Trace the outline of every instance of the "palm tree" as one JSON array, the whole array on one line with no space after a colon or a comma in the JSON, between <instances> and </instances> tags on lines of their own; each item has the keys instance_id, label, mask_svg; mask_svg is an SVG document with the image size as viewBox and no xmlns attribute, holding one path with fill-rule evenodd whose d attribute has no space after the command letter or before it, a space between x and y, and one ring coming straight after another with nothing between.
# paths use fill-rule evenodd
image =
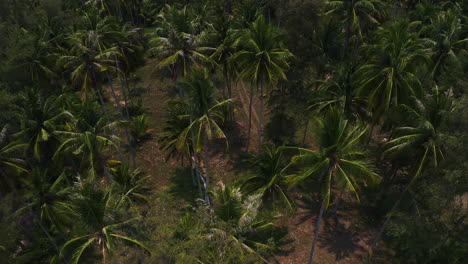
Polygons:
<instances>
[{"instance_id":1,"label":"palm tree","mask_svg":"<svg viewBox=\"0 0 468 264\"><path fill-rule=\"evenodd\" d=\"M74 213L69 202L65 200L68 189L64 183L66 180L67 174L66 170L59 175L55 175L52 170L46 169L33 168L30 172L28 185L30 185L31 189L30 191L26 193L25 198L31 200L31 203L19 210L25 210L29 205L34 211L38 212L39 217L43 222L47 220L48 222L53 224L59 230L64 230L69 225L72 214Z\"/></svg>"},{"instance_id":2,"label":"palm tree","mask_svg":"<svg viewBox=\"0 0 468 264\"><path fill-rule=\"evenodd\" d=\"M259 215L259 209L261 205L261 194L256 194L245 196L241 193L240 188L230 185L226 186L221 181L212 193L213 199L214 216L216 220L221 221L229 226L222 228L214 227L210 228L208 239L213 239L220 237L229 241L233 248L238 249L240 255L250 254L254 254L266 263L268 263L258 252L259 250L271 252L276 248L268 242L261 239L263 234L273 232L274 227L273 223L264 218Z\"/></svg>"},{"instance_id":3,"label":"palm tree","mask_svg":"<svg viewBox=\"0 0 468 264\"><path fill-rule=\"evenodd\" d=\"M362 26L371 25L379 25L379 18L383 15L382 10L384 10L384 3L379 0L332 0L326 2L326 9L330 11L327 11L326 14L334 14L343 19L343 25L345 25L345 39L340 61L343 62L346 57L346 55L351 38L355 39L355 49L357 49L360 42L362 42L363 37L362 35L363 31Z\"/></svg>"},{"instance_id":4,"label":"palm tree","mask_svg":"<svg viewBox=\"0 0 468 264\"><path fill-rule=\"evenodd\" d=\"M161 26L156 32L156 36L150 40L150 52L155 53L157 57L161 59L156 68L159 69L169 67L171 72L171 78L175 83L180 76L184 76L189 72L191 65L212 64L211 59L201 52L209 49L201 46L203 37L195 33L194 22L185 6L181 11L175 8L167 5L164 10L159 16L161 21ZM182 101L183 99L183 90L176 87Z\"/></svg>"},{"instance_id":5,"label":"palm tree","mask_svg":"<svg viewBox=\"0 0 468 264\"><path fill-rule=\"evenodd\" d=\"M120 122L109 122L109 116L99 117L91 106L85 107L91 103L85 103L85 106L81 108L81 112L76 115L77 121L73 124L69 124L69 130L65 131L56 131L53 133L63 139L51 159L58 160L64 157L79 157L79 163L83 171L92 176L106 174L112 184L112 178L107 168L107 163L109 160L109 155L105 155L105 151L108 146L118 149L116 144L120 139L116 136L110 135L109 131L113 130Z\"/></svg>"},{"instance_id":6,"label":"palm tree","mask_svg":"<svg viewBox=\"0 0 468 264\"><path fill-rule=\"evenodd\" d=\"M317 137L319 149L318 151L300 148L296 148L301 153L294 157L292 163L300 163L306 166L302 172L291 177L288 181L294 185L311 178L316 178L320 183L321 193L320 210L316 222L314 238L309 259L309 263L313 262L316 244L318 240L320 225L324 212L328 207L332 191L332 183L336 182L340 190L349 190L356 194L356 198L359 202L358 190L360 189L360 184L370 184L376 182L378 176L375 173L373 168L370 163L366 158L366 153L360 150L360 142L362 135L366 132L366 128L361 126L354 126L342 118L342 112L336 109L331 109L326 115L323 120L318 120L318 124L319 128Z\"/></svg>"},{"instance_id":7,"label":"palm tree","mask_svg":"<svg viewBox=\"0 0 468 264\"><path fill-rule=\"evenodd\" d=\"M9 131L8 133L9 126L5 125L2 129L0 133L0 174L2 177L2 183L0 186L0 192L7 191L11 188L9 183L11 179L7 178L7 170L11 170L19 172L27 172L26 163L21 159L16 157L12 154L18 154L23 152L27 148L27 144L15 142L9 142L9 137L8 139Z\"/></svg>"},{"instance_id":8,"label":"palm tree","mask_svg":"<svg viewBox=\"0 0 468 264\"><path fill-rule=\"evenodd\" d=\"M348 119L356 119L366 110L359 106L362 105L366 105L364 101L356 95L356 84L353 79L354 67L346 66L337 68L324 80L318 81L311 84L317 87L314 91L315 97L312 104L309 109L320 113L328 111L332 107L341 109Z\"/></svg>"},{"instance_id":9,"label":"palm tree","mask_svg":"<svg viewBox=\"0 0 468 264\"><path fill-rule=\"evenodd\" d=\"M69 263L74 264L83 263L84 256L83 255L88 248L92 248L100 255L103 263L108 263L108 257L113 254L116 240L120 240L125 241L142 248L149 252L143 244L137 240L123 235L121 229L133 219L123 218L121 214L112 206L112 197L110 192L99 188L99 184L95 182L87 182L79 181L77 184L77 192L71 195L70 199L73 204L73 209L76 214L76 224L72 230L75 237L67 241L62 247L60 257L68 256L70 250L72 250L71 258Z\"/></svg>"},{"instance_id":10,"label":"palm tree","mask_svg":"<svg viewBox=\"0 0 468 264\"><path fill-rule=\"evenodd\" d=\"M250 80L251 84L249 110L249 129L248 134L247 151L249 146L252 118L253 84L260 90L260 110L258 138L258 149L261 150L263 125L263 106L264 90L267 86L271 86L275 80L281 79L286 81L286 76L285 72L289 67L288 61L292 58L292 54L282 44L282 36L278 29L268 24L263 16L259 16L249 27L245 32L243 36L238 39L237 44L241 50L237 52L232 56L232 60L238 63L242 78Z\"/></svg>"},{"instance_id":11,"label":"palm tree","mask_svg":"<svg viewBox=\"0 0 468 264\"><path fill-rule=\"evenodd\" d=\"M222 71L224 79L225 86L227 89L227 97L223 86L223 97L232 98L232 83L234 79L235 72L235 64L231 62L230 57L235 53L236 49L235 41L238 31L231 29L232 25L231 19L223 14L218 14L215 18L213 25L213 32L209 35L210 39L216 46L214 53L209 57L217 63L222 66Z\"/></svg>"},{"instance_id":12,"label":"palm tree","mask_svg":"<svg viewBox=\"0 0 468 264\"><path fill-rule=\"evenodd\" d=\"M411 30L412 24L405 21L397 21L379 29L377 33L378 44L365 47L366 52L370 55L369 62L359 68L356 72L354 77L358 83L359 87L356 93L367 100L369 109L373 114L375 124L383 114L386 113L391 106L396 106L400 104L407 103L411 96L421 98L422 94L422 90L421 83L416 74L418 69L423 69L427 62L427 52L421 42Z\"/></svg>"},{"instance_id":13,"label":"palm tree","mask_svg":"<svg viewBox=\"0 0 468 264\"><path fill-rule=\"evenodd\" d=\"M123 205L127 206L130 205L129 207L130 209L135 208L134 203L140 201L146 201L146 198L143 194L145 190L143 183L150 176L145 176L139 169L131 170L128 165L123 165L111 170L112 176L113 174L114 183L111 190L113 196L119 196L116 206L118 208Z\"/></svg>"},{"instance_id":14,"label":"palm tree","mask_svg":"<svg viewBox=\"0 0 468 264\"><path fill-rule=\"evenodd\" d=\"M459 8L453 8L438 13L431 19L431 23L425 28L422 30L428 33L429 37L425 40L430 42L433 47L435 64L432 73L432 78L437 82L440 76L440 75L446 68L448 62L453 61L459 64L458 56L461 52L465 52L465 45L468 39L461 36L462 30L461 14Z\"/></svg>"},{"instance_id":15,"label":"palm tree","mask_svg":"<svg viewBox=\"0 0 468 264\"><path fill-rule=\"evenodd\" d=\"M88 99L92 93L96 93L104 110L105 110L101 84L104 76L103 73L110 71L115 71L115 63L114 59L117 52L115 48L102 49L96 46L94 37L91 39L81 34L70 36L70 41L73 45L70 51L61 56L57 61L57 65L66 69L71 73L71 82L81 88L81 94L84 99Z\"/></svg>"},{"instance_id":16,"label":"palm tree","mask_svg":"<svg viewBox=\"0 0 468 264\"><path fill-rule=\"evenodd\" d=\"M242 190L245 194L249 195L257 193L261 195L263 203L267 205L274 205L279 204L292 211L295 207L294 203L287 193L287 189L284 181L286 178L285 170L287 166L283 157L281 148L274 148L267 146L264 149L264 153L256 155L252 154L249 158L248 161L253 170L254 175L248 176L242 180Z\"/></svg>"},{"instance_id":17,"label":"palm tree","mask_svg":"<svg viewBox=\"0 0 468 264\"><path fill-rule=\"evenodd\" d=\"M60 144L60 139L56 137L55 132L64 129L65 121L71 120L73 117L71 113L62 109L61 104L61 98L52 96L45 98L38 94L37 90L30 90L21 96L24 102L25 103L19 116L19 120L21 121L21 130L13 136L20 140L27 143L27 152L39 162L50 159L54 146Z\"/></svg>"},{"instance_id":18,"label":"palm tree","mask_svg":"<svg viewBox=\"0 0 468 264\"><path fill-rule=\"evenodd\" d=\"M407 158L410 152L418 162L414 163L415 167L413 176L389 212L384 222L372 244L369 251L372 253L373 248L377 245L393 213L398 207L404 196L420 175L427 166L425 166L429 160L432 160L434 167L437 167L440 162L444 157L442 140L444 136L440 131L444 116L453 111L453 102L449 95L441 92L436 88L435 93L422 101L415 98L414 106L402 105L400 107L405 118L407 126L402 126L396 129L397 133L397 137L386 144L384 154L388 159L394 159L402 156Z\"/></svg>"},{"instance_id":19,"label":"palm tree","mask_svg":"<svg viewBox=\"0 0 468 264\"><path fill-rule=\"evenodd\" d=\"M189 126L182 131L177 140L177 145L178 149L185 149L188 141L191 141L195 155L203 149L203 154L205 170L205 177L201 179L204 183L205 195L206 202L209 203L209 160L208 145L209 141L217 138L221 138L225 139L227 144L226 136L220 126L225 119L220 110L225 106L231 104L233 100L229 99L219 102L216 101L214 84L210 79L208 71L193 69L191 75L179 84L188 92L189 117L190 122Z\"/></svg>"}]
</instances>

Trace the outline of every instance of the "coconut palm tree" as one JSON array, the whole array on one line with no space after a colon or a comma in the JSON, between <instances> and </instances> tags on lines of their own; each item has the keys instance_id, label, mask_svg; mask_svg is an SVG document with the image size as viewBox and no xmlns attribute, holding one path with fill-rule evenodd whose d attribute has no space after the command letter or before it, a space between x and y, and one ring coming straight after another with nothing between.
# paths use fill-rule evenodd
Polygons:
<instances>
[{"instance_id":1,"label":"coconut palm tree","mask_svg":"<svg viewBox=\"0 0 468 264\"><path fill-rule=\"evenodd\" d=\"M77 120L74 124L69 124L69 129L66 131L56 131L53 133L62 139L61 143L56 150L52 158L54 160L59 160L64 158L75 157L79 158L80 169L88 175L95 176L105 174L112 183L111 176L107 168L107 163L111 162L109 155L104 154L107 147L118 149L116 144L120 139L114 135L109 135L111 131L121 123L117 122L110 122L108 116L98 117L92 106L84 106L80 112L76 116ZM85 103L85 105L89 105L92 103Z\"/></svg>"},{"instance_id":2,"label":"coconut palm tree","mask_svg":"<svg viewBox=\"0 0 468 264\"><path fill-rule=\"evenodd\" d=\"M69 111L65 111L61 106L61 98L52 96L45 98L38 94L38 90L30 90L22 95L24 105L18 117L21 123L21 130L13 136L27 144L27 152L33 156L36 160L40 162L45 160L49 160L56 145L60 144L60 140L55 134L56 131L65 129L65 121L72 120L73 116Z\"/></svg>"},{"instance_id":3,"label":"coconut palm tree","mask_svg":"<svg viewBox=\"0 0 468 264\"><path fill-rule=\"evenodd\" d=\"M316 178L320 184L321 191L320 210L316 222L314 238L309 259L310 264L313 260L321 222L324 212L328 207L332 191L332 184L336 183L339 189L352 191L356 196L356 198L359 202L358 192L361 184L368 184L375 183L378 177L374 171L373 167L366 157L366 153L360 149L360 141L363 135L366 131L366 127L352 125L348 121L343 119L342 112L336 109L331 109L322 120L318 120L318 128L317 142L319 147L318 151L300 148L295 148L301 153L293 158L292 162L296 164L301 164L305 166L301 173L294 175L288 180L291 184L295 185L307 179Z\"/></svg>"},{"instance_id":4,"label":"coconut palm tree","mask_svg":"<svg viewBox=\"0 0 468 264\"><path fill-rule=\"evenodd\" d=\"M57 61L57 65L64 68L70 73L70 77L73 84L79 86L81 90L81 94L84 99L89 99L94 92L98 97L102 106L104 106L104 102L102 90L102 81L105 76L104 74L111 70L116 71L114 58L117 51L115 47L101 50L85 36L78 34L70 37L69 41L73 44L70 52L63 50L65 55L61 55Z\"/></svg>"},{"instance_id":5,"label":"coconut palm tree","mask_svg":"<svg viewBox=\"0 0 468 264\"><path fill-rule=\"evenodd\" d=\"M351 38L354 39L354 49L356 50L363 39L363 31L362 26L379 25L379 20L383 15L383 11L385 6L383 2L379 0L332 0L326 2L326 7L327 11L326 14L331 14L336 15L343 20L343 25L345 25L345 39L341 55L341 62L345 60Z\"/></svg>"},{"instance_id":6,"label":"coconut palm tree","mask_svg":"<svg viewBox=\"0 0 468 264\"><path fill-rule=\"evenodd\" d=\"M373 114L375 124L391 106L396 106L400 104L407 103L411 96L421 98L422 94L422 90L421 83L417 75L417 69L423 70L424 66L428 64L427 52L415 33L411 32L412 24L405 21L396 21L376 31L378 42L374 45L366 46L365 50L369 55L369 62L361 67L355 72L354 77L358 83L357 94L367 100L369 109Z\"/></svg>"},{"instance_id":7,"label":"coconut palm tree","mask_svg":"<svg viewBox=\"0 0 468 264\"><path fill-rule=\"evenodd\" d=\"M433 161L433 166L437 167L440 162L444 157L442 140L445 136L439 131L443 122L443 117L454 110L453 102L450 96L446 93L441 92L436 88L435 93L422 100L414 99L414 106L402 105L400 107L405 119L406 126L401 126L396 129L397 137L384 145L386 149L384 152L385 157L392 159L402 157L409 158L413 158L418 161L412 164L416 165L412 168L414 172L412 177L389 212L384 222L370 248L371 254L373 249L379 241L394 212L398 207L401 201L410 188L416 181L426 167L429 161Z\"/></svg>"},{"instance_id":8,"label":"coconut palm tree","mask_svg":"<svg viewBox=\"0 0 468 264\"><path fill-rule=\"evenodd\" d=\"M66 242L62 247L60 257L71 256L69 264L87 263L85 257L87 250L92 249L97 253L104 263L108 263L109 256L113 254L115 246L117 240L125 241L147 250L145 246L137 240L124 235L121 229L133 219L124 218L122 213L119 213L112 205L112 198L111 193L107 190L99 188L99 184L95 182L89 182L79 181L75 184L76 188L76 192L69 197L73 205L73 209L76 213L76 225L74 225L72 231L74 237Z\"/></svg>"},{"instance_id":9,"label":"coconut palm tree","mask_svg":"<svg viewBox=\"0 0 468 264\"><path fill-rule=\"evenodd\" d=\"M215 52L209 57L217 63L222 66L222 70L225 86L223 89L223 97L228 98L232 98L232 85L234 78L236 70L235 69L235 64L231 62L230 57L235 53L236 49L235 43L238 32L232 29L232 20L224 14L218 14L215 18L213 25L213 31L209 33L210 42L211 40L215 45ZM225 88L227 88L227 96L226 93Z\"/></svg>"},{"instance_id":10,"label":"coconut palm tree","mask_svg":"<svg viewBox=\"0 0 468 264\"><path fill-rule=\"evenodd\" d=\"M262 260L268 263L257 251L261 250L264 252L272 252L276 248L272 244L262 240L262 235L270 233L274 230L274 224L263 217L259 216L259 209L261 205L261 194L255 194L247 196L242 194L239 187L229 185L225 186L221 181L212 193L213 199L213 214L216 221L225 223L223 228L213 227L208 230L209 234L208 239L214 240L221 237L227 240L233 248L239 250L239 255L254 254ZM229 225L226 228L225 224Z\"/></svg>"},{"instance_id":11,"label":"coconut palm tree","mask_svg":"<svg viewBox=\"0 0 468 264\"><path fill-rule=\"evenodd\" d=\"M431 19L431 23L422 30L430 36L424 39L432 44L435 64L432 73L432 78L437 82L441 74L447 68L447 63L451 61L459 63L458 57L461 52L465 54L465 45L468 39L461 36L462 30L461 13L458 8L454 7L446 11L442 11L438 13Z\"/></svg>"},{"instance_id":12,"label":"coconut palm tree","mask_svg":"<svg viewBox=\"0 0 468 264\"><path fill-rule=\"evenodd\" d=\"M248 176L242 180L242 184L241 188L243 192L248 195L259 193L262 198L262 202L266 205L276 206L278 204L292 211L295 207L294 203L287 193L287 189L284 181L286 178L285 170L287 165L283 156L281 148L274 148L266 146L263 153L257 155L253 154L249 157L248 162L252 168L253 172L253 176Z\"/></svg>"},{"instance_id":13,"label":"coconut palm tree","mask_svg":"<svg viewBox=\"0 0 468 264\"><path fill-rule=\"evenodd\" d=\"M188 92L189 115L186 118L190 120L189 126L184 129L177 139L177 145L178 149L185 149L189 140L192 144L195 155L203 149L203 154L205 170L205 177L201 179L204 183L205 195L206 202L209 203L209 184L210 180L209 173L209 160L208 145L211 140L219 138L225 139L227 145L227 139L221 127L221 123L225 121L221 111L223 107L232 103L233 99L228 99L220 102L216 101L214 84L211 80L207 71L193 69L191 75L179 84Z\"/></svg>"},{"instance_id":14,"label":"coconut palm tree","mask_svg":"<svg viewBox=\"0 0 468 264\"><path fill-rule=\"evenodd\" d=\"M11 143L8 137L9 135L9 126L5 125L2 129L0 133L0 174L2 178L2 183L0 186L0 190L2 193L7 191L11 188L9 185L9 181L12 179L8 179L7 171L11 170L19 172L27 172L26 163L25 161L19 158L20 156L15 157L14 153L15 154L20 154L26 149L28 145L24 143L12 142Z\"/></svg>"},{"instance_id":15,"label":"coconut palm tree","mask_svg":"<svg viewBox=\"0 0 468 264\"><path fill-rule=\"evenodd\" d=\"M344 67L338 67L324 80L314 82L310 85L317 87L314 91L315 98L314 99L312 105L309 106L309 109L321 113L325 112L330 109L331 106L342 110L345 116L349 119L356 119L362 113L366 111L360 105L365 105L365 101L364 101L356 95L356 84L353 80L353 74L356 67L346 66Z\"/></svg>"},{"instance_id":16,"label":"coconut palm tree","mask_svg":"<svg viewBox=\"0 0 468 264\"><path fill-rule=\"evenodd\" d=\"M58 175L51 170L45 169L34 168L29 172L27 186L31 188L24 196L25 199L31 201L28 205L21 208L20 210L26 210L28 206L38 213L38 217L44 222L53 224L59 230L64 230L70 225L70 221L74 213L69 202L66 200L69 187L71 187L63 183L66 181L67 173L66 171L62 172Z\"/></svg>"},{"instance_id":17,"label":"coconut palm tree","mask_svg":"<svg viewBox=\"0 0 468 264\"><path fill-rule=\"evenodd\" d=\"M129 209L135 208L134 204L139 201L146 201L146 197L143 195L146 189L143 185L144 181L150 176L145 176L139 169L131 170L128 165L123 165L118 167L111 170L114 181L111 191L113 196L118 197L118 201L116 204L117 209L121 206L128 206Z\"/></svg>"},{"instance_id":18,"label":"coconut palm tree","mask_svg":"<svg viewBox=\"0 0 468 264\"><path fill-rule=\"evenodd\" d=\"M155 69L170 68L172 81L176 82L180 76L185 76L193 65L212 64L212 60L207 56L202 53L210 48L202 47L202 41L203 37L195 32L194 20L185 6L182 10L167 5L159 16L161 22L161 26L156 32L156 36L150 40L150 47L149 52L154 53L160 60ZM176 87L179 93L180 98L183 99L183 90Z\"/></svg>"},{"instance_id":19,"label":"coconut palm tree","mask_svg":"<svg viewBox=\"0 0 468 264\"><path fill-rule=\"evenodd\" d=\"M263 125L263 107L264 89L272 86L273 82L279 79L286 80L286 75L285 71L289 68L289 60L293 57L288 49L284 48L282 44L282 36L278 29L268 24L263 16L259 16L247 29L242 37L238 38L237 44L241 49L232 56L231 60L238 63L241 72L241 76L251 82L249 110L249 129L248 134L247 151L249 146L252 114L253 86L255 85L260 93L260 106L258 140L258 149L261 150Z\"/></svg>"}]
</instances>

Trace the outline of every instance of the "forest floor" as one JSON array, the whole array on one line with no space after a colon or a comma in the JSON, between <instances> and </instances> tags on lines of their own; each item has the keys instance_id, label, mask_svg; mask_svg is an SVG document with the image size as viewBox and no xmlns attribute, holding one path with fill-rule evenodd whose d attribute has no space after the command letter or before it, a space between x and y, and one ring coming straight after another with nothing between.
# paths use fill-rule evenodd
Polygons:
<instances>
[{"instance_id":1,"label":"forest floor","mask_svg":"<svg viewBox=\"0 0 468 264\"><path fill-rule=\"evenodd\" d=\"M138 89L142 92L141 96L143 109L150 117L150 125L153 130L152 138L142 144L137 153L137 164L147 175L151 175L149 183L155 194L173 187L178 168L183 162L171 159L166 161L166 155L160 149L158 137L165 125L166 102L176 96L170 82L156 79L151 73L152 66L148 64L137 73L141 78L137 85ZM315 260L318 264L345 263L362 263L372 231L366 225L359 208L351 195L345 195L337 214L337 222L333 216L325 216L321 226ZM311 199L306 197L299 197L299 194L294 194L298 209L293 216L284 216L279 220L279 224L287 227L289 232L286 244L278 254L271 259L271 263L292 264L307 263L313 238L315 224L318 208L310 207ZM233 88L234 96L239 99L235 109L237 125L244 138L238 138L231 142L229 152L223 151L223 147L215 147L211 154L210 161L210 168L213 182L228 182L236 179L247 172L242 166L243 149L241 144L245 142L248 126L248 88L241 83ZM254 110L252 117L253 122L252 133L251 150L255 151L255 146L257 145L258 111ZM258 110L258 100L254 100L254 108Z\"/></svg>"}]
</instances>

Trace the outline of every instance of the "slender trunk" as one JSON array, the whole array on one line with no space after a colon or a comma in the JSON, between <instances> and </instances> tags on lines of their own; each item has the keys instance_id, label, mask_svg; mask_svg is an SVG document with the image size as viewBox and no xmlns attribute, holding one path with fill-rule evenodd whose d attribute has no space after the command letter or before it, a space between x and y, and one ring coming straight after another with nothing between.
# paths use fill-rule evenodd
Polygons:
<instances>
[{"instance_id":1,"label":"slender trunk","mask_svg":"<svg viewBox=\"0 0 468 264\"><path fill-rule=\"evenodd\" d=\"M315 250L316 245L318 241L318 238L321 220L322 220L324 211L325 209L325 205L324 201L322 201L318 217L316 221L316 223L314 233L314 238L313 243L311 249L310 255L308 263L311 264L313 263L313 261Z\"/></svg>"},{"instance_id":2,"label":"slender trunk","mask_svg":"<svg viewBox=\"0 0 468 264\"><path fill-rule=\"evenodd\" d=\"M177 83L178 78L179 76L180 66L177 64L176 63L173 74L172 79L174 83L176 91L178 92L179 98L182 102L184 99L184 95L182 87L180 87Z\"/></svg>"},{"instance_id":3,"label":"slender trunk","mask_svg":"<svg viewBox=\"0 0 468 264\"><path fill-rule=\"evenodd\" d=\"M309 118L307 118L304 131L302 142L302 146L305 147L305 143L308 132L309 120Z\"/></svg>"},{"instance_id":4,"label":"slender trunk","mask_svg":"<svg viewBox=\"0 0 468 264\"><path fill-rule=\"evenodd\" d=\"M194 147L192 146L189 147L194 151L192 151L193 159L193 168L196 175L195 174L196 177L198 189L200 196L200 198L203 198L203 192L201 188L201 184L200 180L202 180L204 183L205 185L205 181L203 181L200 164L198 160L198 154ZM195 136L192 130L191 133L192 138L196 137ZM193 123L193 119L191 117L189 123L191 124ZM192 165L192 160L191 163Z\"/></svg>"},{"instance_id":5,"label":"slender trunk","mask_svg":"<svg viewBox=\"0 0 468 264\"><path fill-rule=\"evenodd\" d=\"M227 98L226 97L226 89L228 80L227 77L227 66L225 62L223 65L223 75L225 83L225 85L223 85L222 91L223 99Z\"/></svg>"},{"instance_id":6,"label":"slender trunk","mask_svg":"<svg viewBox=\"0 0 468 264\"><path fill-rule=\"evenodd\" d=\"M250 90L249 113L249 118L248 124L249 122L248 128L248 132L246 148L246 152L250 151L249 150L250 141L251 137L252 117L252 113L253 95L253 85L251 85Z\"/></svg>"},{"instance_id":7,"label":"slender trunk","mask_svg":"<svg viewBox=\"0 0 468 264\"><path fill-rule=\"evenodd\" d=\"M118 107L121 118L121 119L125 119L124 117L123 110L121 106L118 101L117 94L116 96L115 90L113 86L113 82L111 77L108 73L108 78L110 82L110 86L112 95L114 99L114 101ZM128 129L125 125L124 130L125 134L128 142L130 143L130 138L128 130ZM120 142L117 142L118 147L119 145L119 151L118 149L120 159L123 163L124 160L124 158L123 155L121 150L120 152ZM115 134L114 131L111 133Z\"/></svg>"},{"instance_id":8,"label":"slender trunk","mask_svg":"<svg viewBox=\"0 0 468 264\"><path fill-rule=\"evenodd\" d=\"M125 132L129 146L130 150L130 155L131 165L134 170L136 167L136 159L135 154L136 156L135 150L133 144L134 140L129 132L127 127L125 127ZM130 115L128 109L128 103L127 94L125 90L125 86L127 85L127 81L126 83L127 78L122 78L122 76L120 76L121 88L122 95L124 99L124 106L126 117L127 122L131 122ZM119 61L116 54L115 57L116 65L119 71L121 71ZM115 93L113 90L114 97L116 101L116 102L119 106L121 105L117 102L117 98L115 97ZM123 117L123 112L122 114L122 119L126 119L124 118Z\"/></svg>"},{"instance_id":9,"label":"slender trunk","mask_svg":"<svg viewBox=\"0 0 468 264\"><path fill-rule=\"evenodd\" d=\"M340 60L340 64L344 64L343 63L346 57L346 53L347 51L350 38L351 30L351 19L348 18L345 35L345 39L341 56ZM348 15L350 15L350 11L348 11ZM351 7L350 8L351 10Z\"/></svg>"},{"instance_id":10,"label":"slender trunk","mask_svg":"<svg viewBox=\"0 0 468 264\"><path fill-rule=\"evenodd\" d=\"M397 10L399 0L394 0L393 13L393 17L396 17L398 12L397 13L398 8Z\"/></svg>"},{"instance_id":11,"label":"slender trunk","mask_svg":"<svg viewBox=\"0 0 468 264\"><path fill-rule=\"evenodd\" d=\"M100 90L100 88L96 87L96 91L98 95L99 100L104 113L106 116L108 113L107 108L106 108L102 94Z\"/></svg>"},{"instance_id":12,"label":"slender trunk","mask_svg":"<svg viewBox=\"0 0 468 264\"><path fill-rule=\"evenodd\" d=\"M264 93L263 80L260 85L260 109L259 118L258 137L258 152L261 152L262 146L262 141L263 123L263 111L264 107L263 102L263 95Z\"/></svg>"},{"instance_id":13,"label":"slender trunk","mask_svg":"<svg viewBox=\"0 0 468 264\"><path fill-rule=\"evenodd\" d=\"M371 127L369 133L368 141L367 142L367 146L369 145L372 138L372 136L375 126L375 122L372 122Z\"/></svg>"},{"instance_id":14,"label":"slender trunk","mask_svg":"<svg viewBox=\"0 0 468 264\"><path fill-rule=\"evenodd\" d=\"M102 164L104 173L107 177L109 181L109 182L111 185L115 183L114 182L112 175L108 169L104 162Z\"/></svg>"},{"instance_id":15,"label":"slender trunk","mask_svg":"<svg viewBox=\"0 0 468 264\"><path fill-rule=\"evenodd\" d=\"M232 0L225 0L224 3L224 10L226 14L231 14L232 10Z\"/></svg>"},{"instance_id":16,"label":"slender trunk","mask_svg":"<svg viewBox=\"0 0 468 264\"><path fill-rule=\"evenodd\" d=\"M228 99L231 99L232 97L232 86L230 77L228 71L226 70L225 80L226 80L227 91L228 95ZM234 122L235 119L234 116L233 106L229 105L229 117L231 122ZM227 66L226 67L227 69Z\"/></svg>"},{"instance_id":17,"label":"slender trunk","mask_svg":"<svg viewBox=\"0 0 468 264\"><path fill-rule=\"evenodd\" d=\"M206 132L205 132L203 136L204 137L203 142L204 159L205 167L205 181L206 185L205 192L205 200L208 205L210 205L209 190L209 160L208 151L207 140L208 140Z\"/></svg>"}]
</instances>

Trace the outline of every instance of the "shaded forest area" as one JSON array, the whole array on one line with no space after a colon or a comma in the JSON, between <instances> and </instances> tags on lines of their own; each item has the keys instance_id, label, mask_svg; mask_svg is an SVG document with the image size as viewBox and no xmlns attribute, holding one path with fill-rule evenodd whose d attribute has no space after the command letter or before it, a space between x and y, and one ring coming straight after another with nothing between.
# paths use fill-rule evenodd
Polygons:
<instances>
[{"instance_id":1,"label":"shaded forest area","mask_svg":"<svg viewBox=\"0 0 468 264\"><path fill-rule=\"evenodd\" d=\"M468 1L406 0L92 0L0 0L0 263L34 263L207 263L297 263L468 263L468 161L468 94Z\"/></svg>"}]
</instances>

